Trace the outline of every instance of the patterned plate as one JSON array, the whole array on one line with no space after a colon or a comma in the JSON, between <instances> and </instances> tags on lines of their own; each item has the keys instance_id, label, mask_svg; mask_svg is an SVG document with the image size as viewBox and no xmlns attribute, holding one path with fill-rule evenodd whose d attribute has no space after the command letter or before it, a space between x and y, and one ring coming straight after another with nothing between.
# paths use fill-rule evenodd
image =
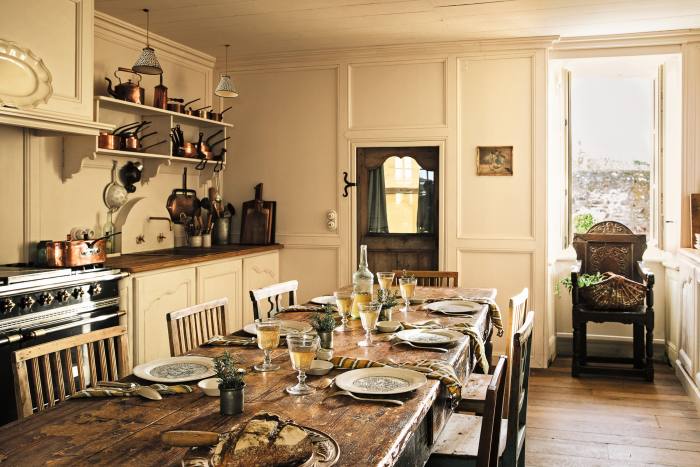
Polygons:
<instances>
[{"instance_id":1,"label":"patterned plate","mask_svg":"<svg viewBox=\"0 0 700 467\"><path fill-rule=\"evenodd\" d=\"M395 335L400 339L418 345L442 345L451 344L460 340L463 336L462 334L456 331L441 329L437 329L433 330L429 329L412 329L400 331Z\"/></svg>"},{"instance_id":2,"label":"patterned plate","mask_svg":"<svg viewBox=\"0 0 700 467\"><path fill-rule=\"evenodd\" d=\"M358 394L380 395L405 393L416 389L426 384L427 380L424 374L415 371L401 368L383 367L375 367L352 370L341 374L336 377L335 383L338 388Z\"/></svg>"},{"instance_id":3,"label":"patterned plate","mask_svg":"<svg viewBox=\"0 0 700 467\"><path fill-rule=\"evenodd\" d=\"M442 301L431 303L424 306L425 309L447 315L455 315L476 313L481 309L483 305L472 301L460 300L445 300Z\"/></svg>"},{"instance_id":4,"label":"patterned plate","mask_svg":"<svg viewBox=\"0 0 700 467\"><path fill-rule=\"evenodd\" d=\"M173 357L156 360L136 366L133 370L134 375L145 380L163 383L177 383L203 379L208 378L214 375L213 362L211 358L196 356L182 356L180 357Z\"/></svg>"},{"instance_id":5,"label":"patterned plate","mask_svg":"<svg viewBox=\"0 0 700 467\"><path fill-rule=\"evenodd\" d=\"M280 336L283 337L290 333L299 332L306 333L311 331L312 327L308 324L304 322L292 320L281 320L281 329ZM251 323L244 326L243 330L247 333L253 335L257 335L256 328L254 323Z\"/></svg>"},{"instance_id":6,"label":"patterned plate","mask_svg":"<svg viewBox=\"0 0 700 467\"><path fill-rule=\"evenodd\" d=\"M321 296L311 299L311 302L319 305L323 305L327 304L332 305L336 305L336 300L334 296Z\"/></svg>"}]
</instances>

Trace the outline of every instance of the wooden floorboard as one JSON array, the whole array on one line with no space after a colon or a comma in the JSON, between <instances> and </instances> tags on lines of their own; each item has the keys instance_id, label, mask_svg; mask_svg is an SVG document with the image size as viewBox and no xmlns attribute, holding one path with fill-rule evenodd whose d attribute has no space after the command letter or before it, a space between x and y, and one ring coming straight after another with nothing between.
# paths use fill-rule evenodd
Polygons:
<instances>
[{"instance_id":1,"label":"wooden floorboard","mask_svg":"<svg viewBox=\"0 0 700 467\"><path fill-rule=\"evenodd\" d=\"M533 369L531 375L527 425L526 466L592 467L643 466L659 465L700 467L700 415L676 378L672 368L657 362L655 383L647 383L637 379L600 376L583 376L575 379L570 376L570 359L558 359L549 369Z\"/></svg>"}]
</instances>

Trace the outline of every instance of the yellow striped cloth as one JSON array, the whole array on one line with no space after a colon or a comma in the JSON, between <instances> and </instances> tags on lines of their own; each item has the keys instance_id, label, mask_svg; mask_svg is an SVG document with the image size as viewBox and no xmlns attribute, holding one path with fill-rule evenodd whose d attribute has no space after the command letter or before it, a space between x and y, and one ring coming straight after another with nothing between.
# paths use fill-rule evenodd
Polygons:
<instances>
[{"instance_id":1,"label":"yellow striped cloth","mask_svg":"<svg viewBox=\"0 0 700 467\"><path fill-rule=\"evenodd\" d=\"M91 387L77 392L71 397L74 398L111 397L128 397L137 395L136 392L136 388L127 389L125 388L101 387ZM193 387L188 385L181 384L168 386L163 384L153 384L148 387L155 389L159 394L163 395L184 394L193 392Z\"/></svg>"},{"instance_id":2,"label":"yellow striped cloth","mask_svg":"<svg viewBox=\"0 0 700 467\"><path fill-rule=\"evenodd\" d=\"M414 362L410 362L393 364L389 364L367 359L359 359L351 357L338 356L334 356L330 361L335 368L348 369L358 369L374 367L391 367L411 369L425 374L427 378L439 380L447 389L453 401L458 402L461 396L462 385L452 365L444 361L436 360L421 360Z\"/></svg>"}]
</instances>

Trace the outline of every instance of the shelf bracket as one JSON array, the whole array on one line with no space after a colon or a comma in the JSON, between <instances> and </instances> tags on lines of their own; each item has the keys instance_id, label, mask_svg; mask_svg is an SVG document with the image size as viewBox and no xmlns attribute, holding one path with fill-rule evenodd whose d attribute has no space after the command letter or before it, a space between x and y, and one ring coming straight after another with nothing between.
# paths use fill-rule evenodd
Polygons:
<instances>
[{"instance_id":1,"label":"shelf bracket","mask_svg":"<svg viewBox=\"0 0 700 467\"><path fill-rule=\"evenodd\" d=\"M62 179L64 183L70 179L82 169L85 160L94 160L98 157L95 151L95 136L67 136L63 138L63 156Z\"/></svg>"}]
</instances>

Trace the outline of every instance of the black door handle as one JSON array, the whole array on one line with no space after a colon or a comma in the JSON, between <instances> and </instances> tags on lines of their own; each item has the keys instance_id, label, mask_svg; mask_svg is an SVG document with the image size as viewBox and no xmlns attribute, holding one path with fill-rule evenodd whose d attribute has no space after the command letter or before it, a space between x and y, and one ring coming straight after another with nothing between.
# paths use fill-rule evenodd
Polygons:
<instances>
[{"instance_id":1,"label":"black door handle","mask_svg":"<svg viewBox=\"0 0 700 467\"><path fill-rule=\"evenodd\" d=\"M348 172L343 171L345 185L344 190L343 197L348 197L349 193L348 194L348 189L352 187L354 187L358 184L355 182L350 182L348 178Z\"/></svg>"}]
</instances>

